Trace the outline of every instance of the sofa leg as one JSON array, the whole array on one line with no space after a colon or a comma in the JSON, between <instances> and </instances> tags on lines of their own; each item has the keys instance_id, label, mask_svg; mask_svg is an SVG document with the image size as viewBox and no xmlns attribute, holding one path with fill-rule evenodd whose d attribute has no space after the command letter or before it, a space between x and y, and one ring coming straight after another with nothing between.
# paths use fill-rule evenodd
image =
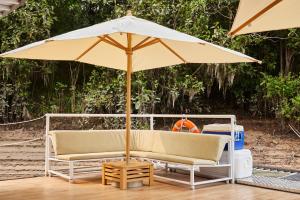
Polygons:
<instances>
[{"instance_id":1,"label":"sofa leg","mask_svg":"<svg viewBox=\"0 0 300 200\"><path fill-rule=\"evenodd\" d=\"M73 183L74 175L74 165L73 161L70 161L69 164L69 182L72 183Z\"/></svg>"},{"instance_id":2,"label":"sofa leg","mask_svg":"<svg viewBox=\"0 0 300 200\"><path fill-rule=\"evenodd\" d=\"M195 179L194 174L194 168L195 170L194 166L191 166L190 173L190 185L192 190L196 189L195 188L194 177Z\"/></svg>"},{"instance_id":3,"label":"sofa leg","mask_svg":"<svg viewBox=\"0 0 300 200\"><path fill-rule=\"evenodd\" d=\"M168 173L168 163L165 163L165 172Z\"/></svg>"}]
</instances>

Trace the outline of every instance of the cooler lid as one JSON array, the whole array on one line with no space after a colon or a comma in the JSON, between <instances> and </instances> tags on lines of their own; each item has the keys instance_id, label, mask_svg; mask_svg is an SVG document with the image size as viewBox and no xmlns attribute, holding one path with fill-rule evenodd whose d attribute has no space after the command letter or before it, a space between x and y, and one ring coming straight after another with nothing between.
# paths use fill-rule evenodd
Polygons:
<instances>
[{"instance_id":1,"label":"cooler lid","mask_svg":"<svg viewBox=\"0 0 300 200\"><path fill-rule=\"evenodd\" d=\"M231 124L222 124L214 123L216 124L211 124L205 125L204 124L203 129L202 131L219 132L230 132L231 130ZM244 127L240 125L236 125L235 127L235 131L244 131Z\"/></svg>"}]
</instances>

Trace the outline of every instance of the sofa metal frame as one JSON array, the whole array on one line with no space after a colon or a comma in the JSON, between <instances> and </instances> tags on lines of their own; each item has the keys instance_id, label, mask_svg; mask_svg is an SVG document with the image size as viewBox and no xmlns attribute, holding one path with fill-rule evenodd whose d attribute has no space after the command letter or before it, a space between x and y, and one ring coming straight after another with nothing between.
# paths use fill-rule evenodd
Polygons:
<instances>
[{"instance_id":1,"label":"sofa metal frame","mask_svg":"<svg viewBox=\"0 0 300 200\"><path fill-rule=\"evenodd\" d=\"M154 160L146 158L139 158L141 159L148 160L152 162L160 162L165 163L165 168L168 172L169 168L168 164L175 165L180 165L180 167L184 167L189 171L190 177L190 181L185 181L167 177L156 175L155 176L158 180L165 181L169 181L189 185L191 189L195 189L195 186L217 182L224 181L229 182L230 180L233 185L235 181L234 172L234 128L236 124L236 119L235 115L182 115L160 114L132 114L132 118L150 118L150 130L154 130L154 118L183 118L218 119L230 119L231 129L231 139L228 143L229 158L228 163L222 164L218 163L215 165L189 165L185 164L168 162L159 160ZM108 160L121 160L125 157L105 158L99 159L77 160L71 161L58 159L51 155L51 137L49 133L50 131L50 118L57 117L71 118L78 117L88 117L110 118L114 117L123 118L127 116L124 114L56 114L46 114L46 124L45 151L45 176L56 175L69 180L69 182L73 182L77 178L87 177L85 176L87 175L81 176L76 175L75 171L80 172L86 172L97 171L101 170L101 163L99 168L86 168L82 169L74 168L74 164L81 162L97 161L100 163L105 162ZM201 167L228 167L228 176L220 177L214 177L214 179L202 181L195 181L195 168L201 170ZM67 174L62 172L65 170L59 170L51 169L51 162L63 162L68 164Z\"/></svg>"}]
</instances>

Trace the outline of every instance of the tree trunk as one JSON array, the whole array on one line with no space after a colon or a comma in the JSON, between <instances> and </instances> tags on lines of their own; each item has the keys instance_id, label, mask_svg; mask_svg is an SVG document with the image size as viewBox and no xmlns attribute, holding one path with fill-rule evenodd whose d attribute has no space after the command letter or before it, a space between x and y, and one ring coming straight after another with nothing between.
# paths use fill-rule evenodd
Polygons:
<instances>
[{"instance_id":1,"label":"tree trunk","mask_svg":"<svg viewBox=\"0 0 300 200\"><path fill-rule=\"evenodd\" d=\"M284 75L287 76L288 76L288 75L291 71L292 70L293 58L295 54L295 51L289 48L286 48L285 59L285 68Z\"/></svg>"},{"instance_id":2,"label":"tree trunk","mask_svg":"<svg viewBox=\"0 0 300 200\"><path fill-rule=\"evenodd\" d=\"M71 111L72 113L75 112L76 106L76 84L78 80L78 76L80 71L80 64L75 64L77 65L73 66L71 64L69 65L70 69L70 81L71 87L70 85L71 95Z\"/></svg>"},{"instance_id":3,"label":"tree trunk","mask_svg":"<svg viewBox=\"0 0 300 200\"><path fill-rule=\"evenodd\" d=\"M281 41L280 44L280 75L283 76L288 76L291 71L292 71L292 67L294 58L295 52L294 50L287 47L284 41Z\"/></svg>"},{"instance_id":4,"label":"tree trunk","mask_svg":"<svg viewBox=\"0 0 300 200\"><path fill-rule=\"evenodd\" d=\"M283 76L284 74L285 63L284 61L285 55L284 57L285 51L284 52L285 46L283 41L282 41L280 41L280 76Z\"/></svg>"}]
</instances>

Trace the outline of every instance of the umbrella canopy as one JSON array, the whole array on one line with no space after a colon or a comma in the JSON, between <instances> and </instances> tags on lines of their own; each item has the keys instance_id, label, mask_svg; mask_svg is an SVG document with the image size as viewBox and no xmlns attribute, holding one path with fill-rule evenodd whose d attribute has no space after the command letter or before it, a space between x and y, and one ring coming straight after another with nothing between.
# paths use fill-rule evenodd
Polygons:
<instances>
[{"instance_id":1,"label":"umbrella canopy","mask_svg":"<svg viewBox=\"0 0 300 200\"><path fill-rule=\"evenodd\" d=\"M277 30L291 28L300 27L300 17L299 13L300 5L300 0L240 0L238 9L233 25L229 34L233 36L242 34L258 32L262 32L272 30Z\"/></svg>"},{"instance_id":2,"label":"umbrella canopy","mask_svg":"<svg viewBox=\"0 0 300 200\"><path fill-rule=\"evenodd\" d=\"M126 133L126 161L129 162L130 127L131 127L130 117L131 109L131 72L185 63L225 63L248 62L259 62L257 60L238 52L212 44L191 36L133 16L132 17L130 11L127 16L81 29L77 30L41 41L1 54L0 57L52 60L66 60L82 62L122 70L127 71Z\"/></svg>"},{"instance_id":3,"label":"umbrella canopy","mask_svg":"<svg viewBox=\"0 0 300 200\"><path fill-rule=\"evenodd\" d=\"M212 44L200 39L191 36L133 16L126 16L121 18L77 30L28 45L8 52L0 55L0 56L5 57L34 59L51 60L67 60L76 61L123 70L127 71L127 57L126 52L128 48L128 37L127 33L131 34L132 59L133 65L132 72L184 63L225 63L248 62L257 62L257 60L235 51Z\"/></svg>"}]
</instances>

